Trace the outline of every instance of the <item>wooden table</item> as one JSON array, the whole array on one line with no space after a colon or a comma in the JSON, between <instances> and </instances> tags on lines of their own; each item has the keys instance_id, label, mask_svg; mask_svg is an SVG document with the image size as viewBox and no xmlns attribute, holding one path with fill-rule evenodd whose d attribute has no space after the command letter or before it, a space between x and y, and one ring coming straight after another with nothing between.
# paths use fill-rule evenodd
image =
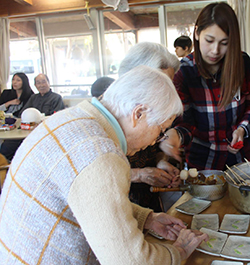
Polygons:
<instances>
[{"instance_id":1,"label":"wooden table","mask_svg":"<svg viewBox=\"0 0 250 265\"><path fill-rule=\"evenodd\" d=\"M227 192L226 194L222 199L215 201L212 202L210 207L208 207L204 212L203 210L202 214L212 214L217 213L219 216L220 225L225 214L241 214L232 204L229 198L229 196ZM183 265L210 265L213 260L225 260L230 261L230 259L214 256L202 253L198 251L194 251L190 257L186 260L181 263ZM179 218L188 224L188 228L190 228L192 220L192 216L181 213L176 210L175 207L187 201L193 197L187 192L166 212L169 214L175 217ZM247 234L241 235L244 236L250 236L250 230L249 228ZM245 265L249 262L244 262Z\"/></svg>"},{"instance_id":2,"label":"wooden table","mask_svg":"<svg viewBox=\"0 0 250 265\"><path fill-rule=\"evenodd\" d=\"M16 123L16 128L12 130L6 131L0 130L0 140L21 140L27 137L31 131L29 130L24 130L20 129L21 119L17 119Z\"/></svg>"}]
</instances>

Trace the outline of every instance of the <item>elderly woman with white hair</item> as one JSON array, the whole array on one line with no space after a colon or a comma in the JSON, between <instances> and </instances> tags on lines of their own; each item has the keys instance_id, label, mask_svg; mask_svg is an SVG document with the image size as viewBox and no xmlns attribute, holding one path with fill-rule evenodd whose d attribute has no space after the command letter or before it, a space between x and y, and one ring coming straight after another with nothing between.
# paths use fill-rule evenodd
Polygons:
<instances>
[{"instance_id":1,"label":"elderly woman with white hair","mask_svg":"<svg viewBox=\"0 0 250 265\"><path fill-rule=\"evenodd\" d=\"M128 157L132 169L130 194L129 195L131 201L144 207L148 207L157 212L161 212L163 209L159 193L154 193L150 192L150 185L161 187L167 186L170 187L178 187L180 183L180 179L178 176L181 171L168 162L168 157L159 148L159 144L156 144L138 152L134 155ZM119 70L119 76L121 76L138 65L145 65L161 71L166 74L172 79L173 79L175 72L177 72L180 66L180 62L176 56L170 53L166 47L158 43L146 42L142 42L133 46L122 61ZM164 135L162 132L162 138L158 139L158 143L164 141ZM165 102L165 107L168 107ZM155 98L153 94L152 99Z\"/></svg>"},{"instance_id":2,"label":"elderly woman with white hair","mask_svg":"<svg viewBox=\"0 0 250 265\"><path fill-rule=\"evenodd\" d=\"M122 61L119 68L118 74L120 76L137 66L141 65L145 65L155 69L161 70L165 73L173 80L174 75L179 69L180 65L180 61L178 59L175 55L170 53L166 47L160 44L151 42L142 42L133 46L128 52L125 57Z\"/></svg>"},{"instance_id":3,"label":"elderly woman with white hair","mask_svg":"<svg viewBox=\"0 0 250 265\"><path fill-rule=\"evenodd\" d=\"M158 213L131 203L127 197L130 186L130 166L126 157L155 143L160 133L170 126L175 116L182 114L182 104L170 79L159 71L143 66L139 66L121 77L108 88L100 102L95 98L86 100L75 106L56 113L41 123L23 142L12 161L3 189L0 200L0 255L2 264L20 263L25 264L105 264L109 265L146 264L180 264L182 259L187 258L203 240L207 240L207 235L186 229L182 221L163 213ZM166 241L159 241L143 234L150 228L165 238L176 242L170 244Z\"/></svg>"}]
</instances>

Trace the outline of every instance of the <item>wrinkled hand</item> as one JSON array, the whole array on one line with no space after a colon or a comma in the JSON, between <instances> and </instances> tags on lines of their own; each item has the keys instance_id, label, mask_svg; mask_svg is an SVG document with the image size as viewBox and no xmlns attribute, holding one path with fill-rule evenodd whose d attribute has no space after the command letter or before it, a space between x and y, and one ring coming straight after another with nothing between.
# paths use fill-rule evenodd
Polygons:
<instances>
[{"instance_id":1,"label":"wrinkled hand","mask_svg":"<svg viewBox=\"0 0 250 265\"><path fill-rule=\"evenodd\" d=\"M150 167L146 167L144 168L140 168L132 169L131 172L131 182L138 183L146 183L152 186L162 187L170 185L172 182L173 177L169 174L163 170L158 168Z\"/></svg>"},{"instance_id":2,"label":"wrinkled hand","mask_svg":"<svg viewBox=\"0 0 250 265\"><path fill-rule=\"evenodd\" d=\"M150 213L145 223L144 228L146 229L150 229L154 231L163 237L168 240L176 240L181 230L186 227L183 222L179 219L171 216L165 213L152 213L154 212Z\"/></svg>"},{"instance_id":3,"label":"wrinkled hand","mask_svg":"<svg viewBox=\"0 0 250 265\"><path fill-rule=\"evenodd\" d=\"M19 99L13 99L13 100L6 102L5 105L6 108L10 106L11 105L19 105L21 103Z\"/></svg>"},{"instance_id":4,"label":"wrinkled hand","mask_svg":"<svg viewBox=\"0 0 250 265\"><path fill-rule=\"evenodd\" d=\"M233 133L232 136L232 140L231 144L227 146L228 151L231 153L235 154L241 149L236 149L232 147L235 144L240 141L243 141L244 137L245 131L242 127L237 128Z\"/></svg>"},{"instance_id":5,"label":"wrinkled hand","mask_svg":"<svg viewBox=\"0 0 250 265\"><path fill-rule=\"evenodd\" d=\"M205 240L206 242L209 238L208 235L197 230L182 229L179 234L178 238L177 239L173 244L179 251L182 259L187 259L190 255L201 243L201 242Z\"/></svg>"},{"instance_id":6,"label":"wrinkled hand","mask_svg":"<svg viewBox=\"0 0 250 265\"><path fill-rule=\"evenodd\" d=\"M176 160L181 162L180 152L179 149L181 144L181 140L178 134L176 129L172 128L166 132L166 135L168 135L168 138L162 142L161 142L159 146L164 153L176 159Z\"/></svg>"},{"instance_id":7,"label":"wrinkled hand","mask_svg":"<svg viewBox=\"0 0 250 265\"><path fill-rule=\"evenodd\" d=\"M164 160L160 160L157 164L157 168L159 168L167 172L172 178L171 182L168 186L168 188L174 187L178 187L181 183L181 180L179 176L180 172L180 170L168 162Z\"/></svg>"}]
</instances>

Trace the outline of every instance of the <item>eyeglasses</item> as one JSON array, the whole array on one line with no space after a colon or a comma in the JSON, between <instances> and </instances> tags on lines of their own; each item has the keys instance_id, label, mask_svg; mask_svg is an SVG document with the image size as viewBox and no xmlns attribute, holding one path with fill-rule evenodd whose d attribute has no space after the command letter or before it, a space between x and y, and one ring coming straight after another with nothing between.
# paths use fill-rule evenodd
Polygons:
<instances>
[{"instance_id":1,"label":"eyeglasses","mask_svg":"<svg viewBox=\"0 0 250 265\"><path fill-rule=\"evenodd\" d=\"M163 129L161 125L159 125L161 129L161 133L159 135L156 139L156 143L157 143L161 142L165 140L169 137L166 133L169 128L166 128L164 132Z\"/></svg>"}]
</instances>

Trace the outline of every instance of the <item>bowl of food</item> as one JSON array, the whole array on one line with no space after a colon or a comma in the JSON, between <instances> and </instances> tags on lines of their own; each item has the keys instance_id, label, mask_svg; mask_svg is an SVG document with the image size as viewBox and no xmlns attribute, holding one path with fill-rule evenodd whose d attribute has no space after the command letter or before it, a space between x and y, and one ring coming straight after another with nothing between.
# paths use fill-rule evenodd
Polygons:
<instances>
[{"instance_id":1,"label":"bowl of food","mask_svg":"<svg viewBox=\"0 0 250 265\"><path fill-rule=\"evenodd\" d=\"M205 200L214 201L222 198L225 194L227 190L227 183L225 179L225 172L218 170L206 170L198 171L194 168L187 170L183 170L179 173L183 183L177 188L171 188L151 187L150 190L152 192L157 192L180 191L188 191L192 196L196 198Z\"/></svg>"},{"instance_id":2,"label":"bowl of food","mask_svg":"<svg viewBox=\"0 0 250 265\"><path fill-rule=\"evenodd\" d=\"M208 200L212 201L220 199L224 196L227 190L227 183L225 179L225 174L223 171L217 170L201 170L203 171L198 171L198 173L196 177L187 177L186 182L190 187L188 191L192 196L201 199Z\"/></svg>"}]
</instances>

